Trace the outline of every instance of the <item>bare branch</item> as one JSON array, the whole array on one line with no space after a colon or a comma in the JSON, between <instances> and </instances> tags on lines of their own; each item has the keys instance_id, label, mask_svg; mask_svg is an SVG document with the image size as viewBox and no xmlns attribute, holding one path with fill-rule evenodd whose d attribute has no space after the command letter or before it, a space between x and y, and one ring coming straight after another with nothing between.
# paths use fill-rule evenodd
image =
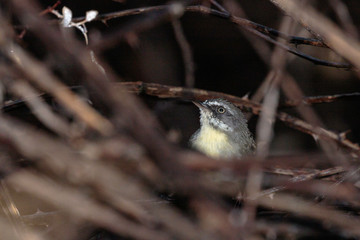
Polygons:
<instances>
[{"instance_id":1,"label":"bare branch","mask_svg":"<svg viewBox=\"0 0 360 240\"><path fill-rule=\"evenodd\" d=\"M299 37L294 37L288 36L273 29L250 21L249 20L233 16L229 16L229 14L198 5L199 6L192 6L186 7L186 11L203 13L204 14L210 14L217 17L225 18L248 31L276 45L277 45L293 54L317 64L331 67L342 68L351 68L351 65L347 63L341 63L322 60L308 55L295 48L292 48L276 41L271 37L280 37L286 39L291 43L297 45L303 44L316 46L319 47L325 47L326 45L318 39L310 39ZM115 18L132 15L136 15L144 13L158 11L168 9L167 5L153 7L133 9L104 15L99 15L97 19L98 20L106 21L110 19ZM121 33L104 39L95 45L92 45L93 48L99 50L104 50L104 47L108 48L125 36L126 36L126 31L122 31ZM162 15L158 15L159 19L162 18ZM156 22L150 21L153 25ZM81 21L83 18L79 18ZM148 27L148 24L144 24Z\"/></svg>"},{"instance_id":2,"label":"bare branch","mask_svg":"<svg viewBox=\"0 0 360 240\"><path fill-rule=\"evenodd\" d=\"M293 107L297 106L301 104L312 105L312 104L327 103L334 102L341 99L349 99L356 98L360 97L360 93L358 92L355 92L351 93L345 93L329 95L319 96L313 96L303 97L302 99L294 100L286 100L282 106L287 107Z\"/></svg>"}]
</instances>

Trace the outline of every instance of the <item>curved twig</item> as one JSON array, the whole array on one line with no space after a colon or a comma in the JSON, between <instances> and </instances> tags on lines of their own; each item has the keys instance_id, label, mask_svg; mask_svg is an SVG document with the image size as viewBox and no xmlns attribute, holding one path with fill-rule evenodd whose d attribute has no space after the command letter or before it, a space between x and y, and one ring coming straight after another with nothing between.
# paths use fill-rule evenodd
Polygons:
<instances>
[{"instance_id":1,"label":"curved twig","mask_svg":"<svg viewBox=\"0 0 360 240\"><path fill-rule=\"evenodd\" d=\"M276 45L297 56L305 59L315 64L331 67L351 69L351 64L347 63L333 62L319 59L308 55L295 48L290 47L273 39L279 37L286 40L289 43L297 45L309 45L319 47L328 47L325 43L320 40L311 38L306 38L294 36L290 36L274 29L251 21L240 17L233 16L228 13L216 10L200 5L189 6L184 9L188 12L195 12L219 17L223 19L227 19L231 22L260 37L269 42ZM158 11L162 11L168 8L168 5L159 5L161 6L156 6L132 9L116 12L98 15L96 20L106 22L109 20L121 17L136 15ZM74 21L81 21L85 17L73 18ZM97 43L95 47L100 47ZM116 39L120 39L118 35Z\"/></svg>"}]
</instances>

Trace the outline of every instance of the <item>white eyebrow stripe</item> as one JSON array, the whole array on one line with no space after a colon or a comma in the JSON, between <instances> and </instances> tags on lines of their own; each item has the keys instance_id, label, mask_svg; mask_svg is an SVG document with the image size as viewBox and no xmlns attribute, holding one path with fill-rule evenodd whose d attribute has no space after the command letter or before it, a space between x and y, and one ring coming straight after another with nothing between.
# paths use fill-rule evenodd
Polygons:
<instances>
[{"instance_id":1,"label":"white eyebrow stripe","mask_svg":"<svg viewBox=\"0 0 360 240\"><path fill-rule=\"evenodd\" d=\"M224 106L224 104L217 102L209 102L205 101L204 103L211 106Z\"/></svg>"},{"instance_id":2,"label":"white eyebrow stripe","mask_svg":"<svg viewBox=\"0 0 360 240\"><path fill-rule=\"evenodd\" d=\"M212 107L214 106L217 107L223 107L227 110L229 110L227 106L221 103L213 102L209 103L206 104Z\"/></svg>"}]
</instances>

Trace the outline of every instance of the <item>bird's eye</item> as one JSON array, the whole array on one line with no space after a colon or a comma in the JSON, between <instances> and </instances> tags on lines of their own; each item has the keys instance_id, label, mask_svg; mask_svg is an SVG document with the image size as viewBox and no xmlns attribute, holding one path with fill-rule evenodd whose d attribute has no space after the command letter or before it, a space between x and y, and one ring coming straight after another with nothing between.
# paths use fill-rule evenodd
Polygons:
<instances>
[{"instance_id":1,"label":"bird's eye","mask_svg":"<svg viewBox=\"0 0 360 240\"><path fill-rule=\"evenodd\" d=\"M226 112L226 109L222 107L218 107L217 110L217 112L222 114Z\"/></svg>"}]
</instances>

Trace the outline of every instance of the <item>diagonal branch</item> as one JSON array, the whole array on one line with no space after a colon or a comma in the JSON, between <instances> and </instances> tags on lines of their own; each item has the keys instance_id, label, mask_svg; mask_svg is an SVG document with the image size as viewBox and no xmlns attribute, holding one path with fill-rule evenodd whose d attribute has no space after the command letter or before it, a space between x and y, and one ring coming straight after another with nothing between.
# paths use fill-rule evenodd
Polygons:
<instances>
[{"instance_id":1,"label":"diagonal branch","mask_svg":"<svg viewBox=\"0 0 360 240\"><path fill-rule=\"evenodd\" d=\"M277 0L269 0L274 4L296 20L305 24L310 27L314 31L321 35L321 36L329 47L342 56L351 62L356 68L360 69L360 44L357 40L350 36L346 34L337 26L334 23L311 7L307 6L300 6L297 1Z\"/></svg>"},{"instance_id":2,"label":"diagonal branch","mask_svg":"<svg viewBox=\"0 0 360 240\"><path fill-rule=\"evenodd\" d=\"M355 92L351 93L346 93L329 95L317 96L313 96L305 97L301 99L297 100L286 100L284 104L281 106L288 107L293 107L297 106L301 104L311 105L312 104L326 103L335 102L336 100L352 98L356 98L360 97L360 92Z\"/></svg>"},{"instance_id":3,"label":"diagonal branch","mask_svg":"<svg viewBox=\"0 0 360 240\"><path fill-rule=\"evenodd\" d=\"M184 9L188 12L195 12L205 14L207 14L227 20L271 43L276 45L297 56L305 59L315 64L338 68L351 68L351 64L347 63L333 62L319 59L308 55L295 48L290 47L275 40L278 37L284 39L292 44L299 45L309 45L319 47L326 47L328 46L318 39L307 38L292 36L280 32L274 29L251 21L246 19L230 15L229 13L212 9L201 5L194 6L189 6ZM111 19L128 16L154 12L169 9L169 5L159 5L161 6L139 8L105 14L101 14L95 19L105 22ZM117 34L107 38L105 44L102 40L91 47L102 49L102 50L120 39L119 34ZM79 18L74 18L74 21L80 21L84 19L84 16ZM121 36L126 35L126 31L121 31ZM165 16L167 16L165 12Z\"/></svg>"}]
</instances>

